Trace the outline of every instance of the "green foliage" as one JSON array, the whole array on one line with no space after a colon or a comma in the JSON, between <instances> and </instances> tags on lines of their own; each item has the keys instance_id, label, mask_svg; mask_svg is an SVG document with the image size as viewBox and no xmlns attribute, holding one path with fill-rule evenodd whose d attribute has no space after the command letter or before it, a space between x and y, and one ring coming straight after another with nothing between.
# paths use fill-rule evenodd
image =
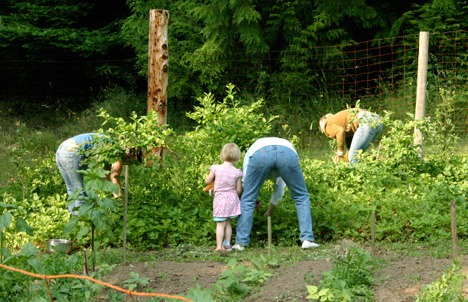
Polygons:
<instances>
[{"instance_id":1,"label":"green foliage","mask_svg":"<svg viewBox=\"0 0 468 302\"><path fill-rule=\"evenodd\" d=\"M174 131L166 125L159 125L158 120L158 115L155 111L151 111L146 115L139 116L136 112L132 112L128 122L123 117L114 117L101 108L98 116L104 119L102 126L107 128L106 130L100 129L97 131L105 134L110 140L105 139L104 143L100 145L100 148L90 149L88 156L90 157L95 164L110 164L118 160L122 160L126 156L128 157L130 151L137 153L141 151L143 153L150 153L152 149L156 147L163 148L169 147L167 141ZM133 157L129 157L128 159L136 160L136 154L133 154Z\"/></svg>"},{"instance_id":2,"label":"green foliage","mask_svg":"<svg viewBox=\"0 0 468 302\"><path fill-rule=\"evenodd\" d=\"M236 142L243 150L257 138L268 134L274 117L267 118L261 112L264 105L261 100L245 106L235 96L233 86L228 86L227 95L222 101L217 101L213 95L207 93L203 98L199 98L200 105L188 114L198 125L195 130L184 133L167 142L171 148L171 153L166 152L163 161L154 161L150 167L133 167L130 174L132 179L139 179L131 182L130 192L128 237L136 244L151 247L172 245L180 242L189 243L206 243L213 234L212 213L212 198L201 191L204 186L203 181L210 165L219 161L219 153L223 145L228 142ZM193 230L197 230L198 236L193 236ZM147 223L156 219L158 224ZM175 227L178 231L174 232Z\"/></svg>"},{"instance_id":3,"label":"green foliage","mask_svg":"<svg viewBox=\"0 0 468 302\"><path fill-rule=\"evenodd\" d=\"M141 277L138 273L132 272L130 272L130 278L122 282L128 287L128 289L132 291L138 289L136 288L143 285L147 285L149 282L149 278L143 277Z\"/></svg>"},{"instance_id":4,"label":"green foliage","mask_svg":"<svg viewBox=\"0 0 468 302\"><path fill-rule=\"evenodd\" d=\"M194 301L238 301L244 298L257 286L259 286L273 275L266 270L267 262L267 258L260 256L260 257L251 259L249 263L244 264L239 262L233 258L229 258L227 265L228 269L222 272L218 281L209 289L201 289L200 287L192 288L189 293L188 297L194 299Z\"/></svg>"},{"instance_id":5,"label":"green foliage","mask_svg":"<svg viewBox=\"0 0 468 302\"><path fill-rule=\"evenodd\" d=\"M190 289L187 295L187 298L190 299L195 302L214 302L217 300L214 300L209 289L203 289L198 285L195 287Z\"/></svg>"},{"instance_id":6,"label":"green foliage","mask_svg":"<svg viewBox=\"0 0 468 302\"><path fill-rule=\"evenodd\" d=\"M188 115L197 126L193 131L179 133L166 126L154 127L156 116L140 116L134 113L128 118L112 115L106 110L99 111L99 119L104 120L101 131L109 135L115 144L93 155L93 168L86 172L90 193L89 207L82 208L94 212L84 216L86 221L76 221L68 225L67 232L72 240L89 241L89 218L103 225L98 238L105 244L118 244L123 226L122 203L111 196L116 187L101 178L107 174L100 163L115 161L129 145L147 149L154 145L166 146L163 161L157 158L145 165L129 160L127 240L132 248L153 249L181 244L203 245L212 243L214 234L212 219L212 197L201 192L208 167L219 160L219 151L224 143L234 141L244 150L258 137L271 135L274 124L283 117L266 115L264 101L250 102L238 97L233 86L228 85L227 96L220 100L211 93L199 98L199 105ZM468 159L453 152L457 141L450 116L459 105L459 96L446 91L441 91L442 100L434 116L414 123L409 115L403 120L395 119L389 114L384 114L385 127L381 139L360 156L360 163L352 170L345 164L333 164L328 156L318 159L307 154L308 150L300 147L302 168L310 194L315 236L320 241L348 238L361 241L370 240L370 215L375 209L377 218L376 239L382 241L431 241L450 238L450 204L452 200L456 201L458 219L464 220L468 214L466 204ZM49 238L63 238L65 225L78 217L70 218L66 208L67 199L63 183L53 160L53 148L49 148L45 158L29 158L33 144L29 144L25 125L18 135L22 148L18 148L18 164L16 180L7 187L1 187L3 203L17 205L10 210L13 216L22 217L36 231L31 235L4 230L4 244L12 250L29 241L41 246ZM299 232L292 198L287 194L273 216L273 244L280 246L294 245ZM255 213L252 236L252 245L264 244L266 236L266 221L261 210ZM426 136L422 146L414 146L414 129L417 125ZM283 135L298 144L294 131L287 123L282 126ZM268 201L272 183L267 182L260 192L259 200ZM464 225L459 225L458 236L466 238L468 231ZM21 154L25 155L33 165L23 163Z\"/></svg>"},{"instance_id":7,"label":"green foliage","mask_svg":"<svg viewBox=\"0 0 468 302\"><path fill-rule=\"evenodd\" d=\"M421 31L425 31L434 32L443 35L447 32L463 28L467 21L466 10L468 5L466 1L450 0L436 0L421 4L414 4L413 9L406 12L394 23L392 31L393 35L410 33L415 34Z\"/></svg>"},{"instance_id":8,"label":"green foliage","mask_svg":"<svg viewBox=\"0 0 468 302\"><path fill-rule=\"evenodd\" d=\"M446 120L444 114L438 114L430 119L415 121L392 120L389 115L384 117L385 125L381 140L360 156L360 163L351 170L346 163L337 164L309 159L302 159L302 166L311 197L312 210L314 218L314 231L318 238L329 239L347 238L351 236L355 239L370 240L370 219L372 211L376 211L377 218L376 227L377 240L402 241L406 240L417 241L429 241L444 238L449 239L451 235L450 224L450 204L452 200L456 201L458 220L466 215L466 175L465 168L468 162L464 156L455 155L453 151L456 139L450 127L450 120ZM422 145L414 146L414 130L415 126L422 130L425 138ZM466 231L463 227L459 229L459 236L466 237ZM446 112L445 105L441 104L440 113Z\"/></svg>"},{"instance_id":9,"label":"green foliage","mask_svg":"<svg viewBox=\"0 0 468 302\"><path fill-rule=\"evenodd\" d=\"M432 301L445 302L454 302L458 301L460 302L465 301L463 290L464 280L467 278L463 274L459 272L460 268L460 263L454 263L450 269L440 277L440 279L422 288L421 292L417 295L416 302L428 302Z\"/></svg>"},{"instance_id":10,"label":"green foliage","mask_svg":"<svg viewBox=\"0 0 468 302\"><path fill-rule=\"evenodd\" d=\"M190 59L190 65L195 72L200 72L201 76L200 79L202 83L212 84L216 78L223 78L223 71L232 64L226 58L236 58L241 61L246 59L249 60L248 56L259 54L268 50L268 46L263 40L260 27L261 15L254 5L254 1L234 1L222 0L220 1L207 1L193 9L193 14L199 21L204 23L202 30L204 40L204 44L194 51ZM223 81L229 81L229 77Z\"/></svg>"},{"instance_id":11,"label":"green foliage","mask_svg":"<svg viewBox=\"0 0 468 302\"><path fill-rule=\"evenodd\" d=\"M71 205L77 200L84 202L78 209L77 215L72 215L69 221L65 227L65 235L71 235L78 227L76 238L79 242L87 235L89 235L89 225L78 223L81 221L89 222L98 232L106 234L109 238L113 239L113 232L115 224L113 213L117 211L119 203L114 199L109 197L109 193L118 194L118 187L105 178L107 172L103 169L88 169L84 172L84 177L86 196L81 196L81 190L76 190L69 198Z\"/></svg>"},{"instance_id":12,"label":"green foliage","mask_svg":"<svg viewBox=\"0 0 468 302\"><path fill-rule=\"evenodd\" d=\"M71 3L58 3L54 1L48 0L46 1L15 1L15 3L9 3L7 9L3 8L8 13L2 14L2 19L0 25L0 35L2 39L0 45L0 50L4 54L9 54L5 58L19 59L24 58L44 60L46 58L53 58L69 56L73 54L83 57L90 57L104 54L114 47L121 45L116 31L119 18L127 12L125 6L115 4L113 11L101 10L99 22L91 19L95 11L104 8L102 1ZM6 52L7 49L17 49L17 53Z\"/></svg>"},{"instance_id":13,"label":"green foliage","mask_svg":"<svg viewBox=\"0 0 468 302\"><path fill-rule=\"evenodd\" d=\"M324 272L319 286L314 286L310 285L306 286L309 293L307 299L315 301L349 301L373 301L373 293L370 287L372 285L373 277L372 271L374 262L368 253L359 248L351 247L347 253L342 257L337 259L335 265L331 271Z\"/></svg>"},{"instance_id":14,"label":"green foliage","mask_svg":"<svg viewBox=\"0 0 468 302\"><path fill-rule=\"evenodd\" d=\"M51 296L60 301L88 301L94 297L99 291L99 287L87 280L61 278L50 282L46 286L46 281L37 281L33 278L19 273L8 270L1 270L2 278L0 278L0 290L2 293L0 301L47 301ZM5 259L4 264L38 274L43 275L53 275L73 273L79 270L82 265L82 260L77 254L68 256L62 253L42 254L30 243L23 246L20 252Z\"/></svg>"},{"instance_id":15,"label":"green foliage","mask_svg":"<svg viewBox=\"0 0 468 302\"><path fill-rule=\"evenodd\" d=\"M200 106L195 106L194 111L187 113L187 116L197 122L197 126L194 131L186 135L187 139L199 140L203 144L203 148L214 150L217 154L225 142L235 142L243 150L247 149L254 140L270 133L271 129L271 124L278 116L267 117L261 112L266 103L261 99L248 105L242 105L241 101L235 97L235 86L229 83L226 87L227 96L220 102L215 100L215 96L209 93L198 99Z\"/></svg>"},{"instance_id":16,"label":"green foliage","mask_svg":"<svg viewBox=\"0 0 468 302\"><path fill-rule=\"evenodd\" d=\"M22 232L21 233L7 232L5 236L9 248L16 250L27 242L31 241L36 242L41 245L48 239L63 237L63 228L69 215L66 209L66 202L67 198L66 193L57 193L64 191L65 186L56 166L53 156L44 159L40 158L34 159L31 166L19 167L17 181L12 183L8 190L3 190L2 195L3 202L16 206L10 210L15 217L23 217L28 224L35 230L32 236Z\"/></svg>"},{"instance_id":17,"label":"green foliage","mask_svg":"<svg viewBox=\"0 0 468 302\"><path fill-rule=\"evenodd\" d=\"M11 226L14 218L12 214L9 210L10 209L18 207L13 204L7 204L0 201L0 264L3 260L4 256L8 254L9 250L4 248L4 231ZM33 230L27 223L24 219L20 217L16 217L15 228L15 232L24 232L29 235L33 235Z\"/></svg>"}]
</instances>

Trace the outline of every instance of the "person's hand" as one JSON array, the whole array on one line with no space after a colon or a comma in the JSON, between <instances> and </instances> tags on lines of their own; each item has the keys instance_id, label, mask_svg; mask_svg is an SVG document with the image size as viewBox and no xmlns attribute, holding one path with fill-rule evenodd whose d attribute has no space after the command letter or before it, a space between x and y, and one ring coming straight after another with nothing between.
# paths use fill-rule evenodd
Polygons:
<instances>
[{"instance_id":1,"label":"person's hand","mask_svg":"<svg viewBox=\"0 0 468 302\"><path fill-rule=\"evenodd\" d=\"M265 217L269 217L271 214L271 212L275 206L276 205L270 204L269 208L267 210L264 214Z\"/></svg>"},{"instance_id":2,"label":"person's hand","mask_svg":"<svg viewBox=\"0 0 468 302\"><path fill-rule=\"evenodd\" d=\"M261 208L261 201L257 199L256 202L255 208L258 210L262 209Z\"/></svg>"}]
</instances>

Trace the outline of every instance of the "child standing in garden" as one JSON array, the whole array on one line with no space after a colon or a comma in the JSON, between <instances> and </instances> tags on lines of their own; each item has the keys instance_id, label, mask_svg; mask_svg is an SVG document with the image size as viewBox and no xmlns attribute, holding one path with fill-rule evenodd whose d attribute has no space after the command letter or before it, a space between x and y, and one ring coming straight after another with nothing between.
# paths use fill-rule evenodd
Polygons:
<instances>
[{"instance_id":1,"label":"child standing in garden","mask_svg":"<svg viewBox=\"0 0 468 302\"><path fill-rule=\"evenodd\" d=\"M220 154L220 158L223 163L218 165L212 165L208 174L204 180L208 184L214 180L214 184L213 215L213 219L216 223L216 251L230 251L231 247L232 227L231 220L239 216L241 212L240 209L240 196L242 192L242 171L234 166L240 159L241 153L239 147L234 143L228 143L223 146Z\"/></svg>"}]
</instances>

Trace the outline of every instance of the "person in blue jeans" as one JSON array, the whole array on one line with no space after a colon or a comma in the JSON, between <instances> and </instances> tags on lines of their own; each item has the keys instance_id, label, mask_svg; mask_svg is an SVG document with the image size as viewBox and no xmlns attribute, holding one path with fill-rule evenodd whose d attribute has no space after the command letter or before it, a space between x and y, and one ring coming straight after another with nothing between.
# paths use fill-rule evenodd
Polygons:
<instances>
[{"instance_id":1,"label":"person in blue jeans","mask_svg":"<svg viewBox=\"0 0 468 302\"><path fill-rule=\"evenodd\" d=\"M364 152L370 145L381 133L383 128L383 124L381 118L375 113L365 110L357 108L350 108L341 111L335 114L328 113L321 118L319 122L321 132L330 138L337 139L337 150L334 162L343 161L349 162L351 167L358 162L357 156L358 152ZM348 150L345 154L345 145Z\"/></svg>"},{"instance_id":2,"label":"person in blue jeans","mask_svg":"<svg viewBox=\"0 0 468 302\"><path fill-rule=\"evenodd\" d=\"M103 134L93 133L83 133L70 138L61 143L61 144L56 152L56 164L62 177L65 181L68 197L76 190L80 189L81 190L80 196L85 196L83 175L77 171L88 169L83 163L84 157L83 152L93 147L96 143L105 141L105 137ZM113 196L117 197L121 195L121 191L120 182L118 177L121 173L123 166L122 160L113 163L109 174L110 180L119 187L119 193ZM74 203L69 205L68 209L71 214L77 214L76 208L83 204L83 200L78 199L74 201Z\"/></svg>"},{"instance_id":3,"label":"person in blue jeans","mask_svg":"<svg viewBox=\"0 0 468 302\"><path fill-rule=\"evenodd\" d=\"M249 244L253 221L253 216L258 196L263 183L268 179L273 179L274 183L274 187L270 201L271 205L277 205L284 195L285 187L288 186L292 197L295 203L300 232L299 238L302 242L302 249L313 248L320 246L315 241L312 226L312 220L309 195L299 162L299 158L297 152L291 143L285 139L274 137L267 137L259 139L252 144L245 154L243 165L243 193L241 199L241 214L237 222L235 244L232 249L241 251ZM269 214L270 208L265 215Z\"/></svg>"}]
</instances>

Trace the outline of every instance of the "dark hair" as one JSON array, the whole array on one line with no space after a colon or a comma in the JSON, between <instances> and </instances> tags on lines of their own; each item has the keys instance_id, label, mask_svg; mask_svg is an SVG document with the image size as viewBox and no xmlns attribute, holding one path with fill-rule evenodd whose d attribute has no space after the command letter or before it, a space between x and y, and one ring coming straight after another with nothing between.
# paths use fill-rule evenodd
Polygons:
<instances>
[{"instance_id":1,"label":"dark hair","mask_svg":"<svg viewBox=\"0 0 468 302\"><path fill-rule=\"evenodd\" d=\"M126 161L130 161L135 160L141 163L143 158L143 153L141 149L142 148L129 148L125 153L125 157Z\"/></svg>"}]
</instances>

